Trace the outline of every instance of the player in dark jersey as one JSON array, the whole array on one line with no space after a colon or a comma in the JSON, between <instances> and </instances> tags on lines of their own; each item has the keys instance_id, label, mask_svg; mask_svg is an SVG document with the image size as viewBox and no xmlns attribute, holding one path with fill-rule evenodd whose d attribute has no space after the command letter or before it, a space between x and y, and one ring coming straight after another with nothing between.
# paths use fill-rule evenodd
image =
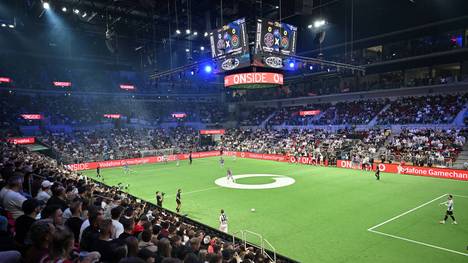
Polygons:
<instances>
[{"instance_id":1,"label":"player in dark jersey","mask_svg":"<svg viewBox=\"0 0 468 263\"><path fill-rule=\"evenodd\" d=\"M377 180L380 180L380 170L378 166L376 168L375 176Z\"/></svg>"},{"instance_id":2,"label":"player in dark jersey","mask_svg":"<svg viewBox=\"0 0 468 263\"><path fill-rule=\"evenodd\" d=\"M192 162L192 151L190 151L189 154L189 163L191 166Z\"/></svg>"},{"instance_id":3,"label":"player in dark jersey","mask_svg":"<svg viewBox=\"0 0 468 263\"><path fill-rule=\"evenodd\" d=\"M178 214L180 212L181 202L181 189L178 189L176 196L176 201L177 205L176 210Z\"/></svg>"},{"instance_id":4,"label":"player in dark jersey","mask_svg":"<svg viewBox=\"0 0 468 263\"><path fill-rule=\"evenodd\" d=\"M101 178L102 177L100 173L100 166L98 163L96 170L96 174L97 178Z\"/></svg>"},{"instance_id":5,"label":"player in dark jersey","mask_svg":"<svg viewBox=\"0 0 468 263\"><path fill-rule=\"evenodd\" d=\"M165 193L162 193L158 191L157 190L156 195L157 206L161 207L163 206L164 194Z\"/></svg>"}]
</instances>

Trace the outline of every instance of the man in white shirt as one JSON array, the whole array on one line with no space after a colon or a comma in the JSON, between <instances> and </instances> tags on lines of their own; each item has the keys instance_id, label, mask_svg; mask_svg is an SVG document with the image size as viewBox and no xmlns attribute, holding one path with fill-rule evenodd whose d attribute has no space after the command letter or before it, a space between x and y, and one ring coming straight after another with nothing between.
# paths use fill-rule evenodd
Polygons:
<instances>
[{"instance_id":1,"label":"man in white shirt","mask_svg":"<svg viewBox=\"0 0 468 263\"><path fill-rule=\"evenodd\" d=\"M3 206L7 212L11 214L12 218L16 220L19 217L24 214L22 208L22 204L27 198L19 193L22 187L23 182L24 178L20 175L15 175L8 179L8 190L5 194L3 198Z\"/></svg>"},{"instance_id":2,"label":"man in white shirt","mask_svg":"<svg viewBox=\"0 0 468 263\"><path fill-rule=\"evenodd\" d=\"M49 181L48 180L44 180L41 184L41 189L38 193L36 197L37 200L42 201L45 203L48 201L51 196L51 192L50 189L53 184Z\"/></svg>"},{"instance_id":3,"label":"man in white shirt","mask_svg":"<svg viewBox=\"0 0 468 263\"><path fill-rule=\"evenodd\" d=\"M121 216L124 210L125 209L121 206L118 206L111 209L112 226L113 230L111 236L112 239L116 239L117 238L124 232L124 228L122 223L119 222Z\"/></svg>"},{"instance_id":4,"label":"man in white shirt","mask_svg":"<svg viewBox=\"0 0 468 263\"><path fill-rule=\"evenodd\" d=\"M228 219L223 209L221 209L221 213L219 217L220 227L219 225L219 230L223 232L228 233Z\"/></svg>"},{"instance_id":5,"label":"man in white shirt","mask_svg":"<svg viewBox=\"0 0 468 263\"><path fill-rule=\"evenodd\" d=\"M447 219L449 215L453 221L452 225L453 224L457 224L457 223L453 215L453 211L454 207L453 197L452 195L448 195L448 201L442 203L439 205L445 205L447 206L447 210L444 219L441 221L439 222L444 225Z\"/></svg>"}]
</instances>

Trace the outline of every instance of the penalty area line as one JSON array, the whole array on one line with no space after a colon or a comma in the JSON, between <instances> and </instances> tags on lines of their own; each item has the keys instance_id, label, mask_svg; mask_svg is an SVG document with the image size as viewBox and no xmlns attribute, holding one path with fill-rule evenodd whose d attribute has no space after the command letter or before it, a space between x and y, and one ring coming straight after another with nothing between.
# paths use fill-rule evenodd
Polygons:
<instances>
[{"instance_id":1,"label":"penalty area line","mask_svg":"<svg viewBox=\"0 0 468 263\"><path fill-rule=\"evenodd\" d=\"M450 249L445 248L430 244L414 240L398 236L393 235L370 229L368 229L368 231L385 236L401 240L417 244L433 248L457 254L464 256L468 256L468 253L465 253Z\"/></svg>"},{"instance_id":2,"label":"penalty area line","mask_svg":"<svg viewBox=\"0 0 468 263\"><path fill-rule=\"evenodd\" d=\"M381 223L369 228L368 231L372 231L372 230L381 226L397 219L418 209L419 209L437 200L447 195L448 194L444 194L427 202L423 204L409 210L400 214L385 221Z\"/></svg>"}]
</instances>

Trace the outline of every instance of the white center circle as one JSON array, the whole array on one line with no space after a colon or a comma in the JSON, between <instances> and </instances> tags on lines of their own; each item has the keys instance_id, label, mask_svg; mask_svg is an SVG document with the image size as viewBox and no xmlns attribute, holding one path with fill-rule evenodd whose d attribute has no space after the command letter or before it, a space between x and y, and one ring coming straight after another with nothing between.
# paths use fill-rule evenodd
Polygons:
<instances>
[{"instance_id":1,"label":"white center circle","mask_svg":"<svg viewBox=\"0 0 468 263\"><path fill-rule=\"evenodd\" d=\"M267 184L240 184L233 181L229 180L225 177L218 178L215 182L218 185L222 187L238 189L269 189L283 187L288 186L295 183L295 181L293 178L280 175L268 174L245 174L233 176L234 180L246 178L259 177L270 177L275 181Z\"/></svg>"}]
</instances>

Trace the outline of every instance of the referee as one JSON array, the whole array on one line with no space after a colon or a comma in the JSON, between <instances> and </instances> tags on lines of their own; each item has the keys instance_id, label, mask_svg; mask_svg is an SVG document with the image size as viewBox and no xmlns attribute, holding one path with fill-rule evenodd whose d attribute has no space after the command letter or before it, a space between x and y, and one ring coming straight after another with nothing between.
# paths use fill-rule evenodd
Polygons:
<instances>
[{"instance_id":1,"label":"referee","mask_svg":"<svg viewBox=\"0 0 468 263\"><path fill-rule=\"evenodd\" d=\"M177 205L176 210L178 214L180 212L181 202L181 189L178 189L176 196L176 201Z\"/></svg>"},{"instance_id":2,"label":"referee","mask_svg":"<svg viewBox=\"0 0 468 263\"><path fill-rule=\"evenodd\" d=\"M445 224L445 223L448 218L449 215L453 221L452 225L453 224L457 224L457 223L454 216L453 215L454 204L453 197L452 195L448 195L448 199L447 201L440 204L441 205L445 205L447 206L447 210L445 215L444 220L440 221L440 224Z\"/></svg>"}]
</instances>

